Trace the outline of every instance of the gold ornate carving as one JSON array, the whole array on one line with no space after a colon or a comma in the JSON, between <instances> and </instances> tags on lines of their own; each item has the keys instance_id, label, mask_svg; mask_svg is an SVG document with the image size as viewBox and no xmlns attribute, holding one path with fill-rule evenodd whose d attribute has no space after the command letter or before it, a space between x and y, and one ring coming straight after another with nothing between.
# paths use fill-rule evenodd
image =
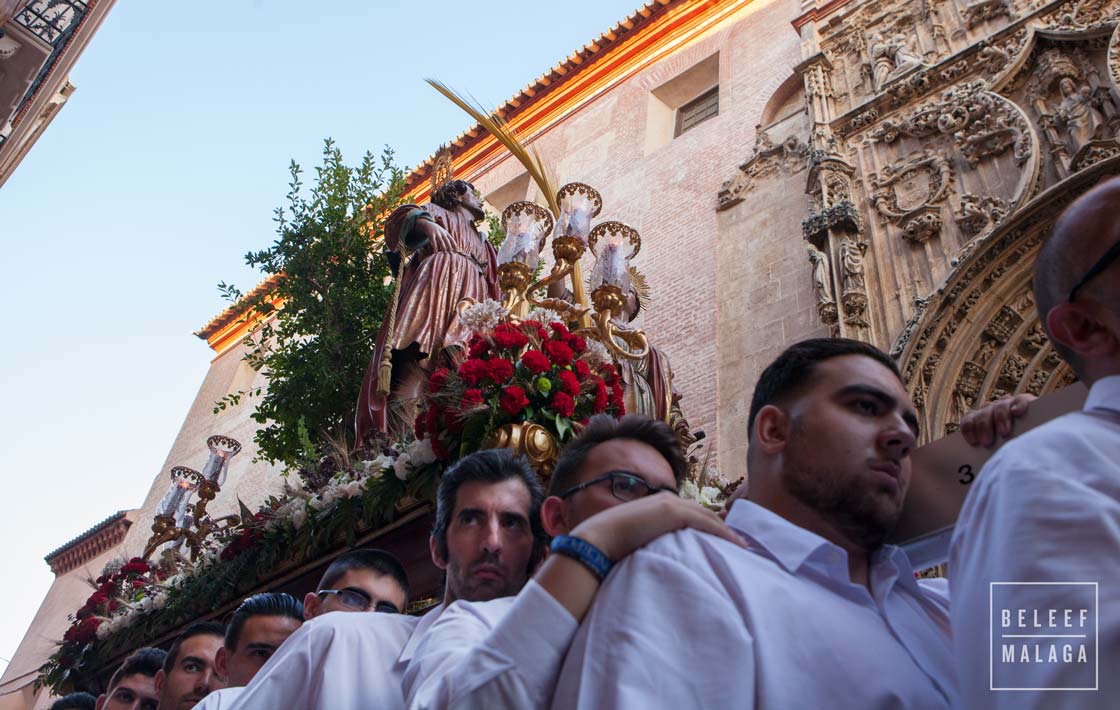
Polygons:
<instances>
[{"instance_id":1,"label":"gold ornate carving","mask_svg":"<svg viewBox=\"0 0 1120 710\"><path fill-rule=\"evenodd\" d=\"M431 193L434 194L438 187L453 179L452 157L450 148L442 143L436 153L431 171L430 186Z\"/></svg>"}]
</instances>

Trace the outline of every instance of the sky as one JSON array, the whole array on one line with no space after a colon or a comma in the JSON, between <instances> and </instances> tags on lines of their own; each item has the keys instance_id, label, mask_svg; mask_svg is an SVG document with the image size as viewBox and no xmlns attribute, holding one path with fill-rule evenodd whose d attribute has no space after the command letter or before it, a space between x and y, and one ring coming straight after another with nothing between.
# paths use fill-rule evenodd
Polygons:
<instances>
[{"instance_id":1,"label":"sky","mask_svg":"<svg viewBox=\"0 0 1120 710\"><path fill-rule=\"evenodd\" d=\"M390 145L402 166L414 166L471 125L471 119L422 81L432 76L493 106L500 105L550 68L637 9L641 0L567 0L562 5L534 2L413 3L361 0L322 3L288 0L201 0L188 3L118 1L69 76L77 90L0 191L0 243L3 259L0 370L5 406L0 412L7 450L0 464L4 509L0 517L0 566L7 581L0 589L0 673L7 665L53 580L43 556L113 513L140 505L159 471L207 370L213 352L192 334L225 307L215 285L224 279L248 290L261 278L244 264L243 255L273 240L272 208L284 203L291 158L311 174L319 161L324 137L334 137L351 165L366 151Z\"/></svg>"}]
</instances>

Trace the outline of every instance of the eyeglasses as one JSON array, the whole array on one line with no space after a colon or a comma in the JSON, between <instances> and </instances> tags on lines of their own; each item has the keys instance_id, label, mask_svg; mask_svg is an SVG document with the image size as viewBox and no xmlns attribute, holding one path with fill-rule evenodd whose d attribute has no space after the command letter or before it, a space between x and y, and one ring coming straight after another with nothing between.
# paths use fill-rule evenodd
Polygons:
<instances>
[{"instance_id":1,"label":"eyeglasses","mask_svg":"<svg viewBox=\"0 0 1120 710\"><path fill-rule=\"evenodd\" d=\"M677 489L669 487L655 487L650 485L634 473L623 471L611 471L584 483L573 486L559 496L561 499L565 499L577 492L596 484L609 481L612 495L623 502L628 502L663 491L667 491L677 495Z\"/></svg>"},{"instance_id":2,"label":"eyeglasses","mask_svg":"<svg viewBox=\"0 0 1120 710\"><path fill-rule=\"evenodd\" d=\"M1076 284L1071 290L1069 296L1069 302L1074 302L1080 290L1091 280L1097 276L1107 268L1120 256L1120 241L1107 250L1104 254L1085 274Z\"/></svg>"},{"instance_id":3,"label":"eyeglasses","mask_svg":"<svg viewBox=\"0 0 1120 710\"><path fill-rule=\"evenodd\" d=\"M318 590L317 595L321 598L327 595L336 595L342 605L360 611L368 611L372 605L375 612L399 614L401 611L391 602L379 601L375 604L370 596L362 590L348 587L343 589L335 590L328 589Z\"/></svg>"}]
</instances>

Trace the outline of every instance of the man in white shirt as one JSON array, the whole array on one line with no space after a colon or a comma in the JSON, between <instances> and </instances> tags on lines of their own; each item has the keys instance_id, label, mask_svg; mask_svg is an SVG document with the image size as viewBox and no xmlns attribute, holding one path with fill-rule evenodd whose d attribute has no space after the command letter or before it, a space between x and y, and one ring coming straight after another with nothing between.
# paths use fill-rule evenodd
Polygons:
<instances>
[{"instance_id":1,"label":"man in white shirt","mask_svg":"<svg viewBox=\"0 0 1120 710\"><path fill-rule=\"evenodd\" d=\"M364 548L343 553L328 566L314 591L308 592L301 607L302 619L309 621L333 611L350 612L383 611L393 616L393 620L378 620L371 623L379 629L378 637L386 640L400 637L402 646L416 623L415 618L402 616L410 590L405 569L393 555L383 550ZM295 669L313 665L325 640L323 634L308 631L301 635L292 628L281 642L246 649L246 653L253 653L253 673L246 677L244 673L229 673L225 666L230 652L225 651L226 659L221 658L225 648L229 647L229 630L223 649L219 649L216 661L220 674L228 677L229 687L212 692L197 706L195 710L224 710L235 707L250 708L249 701L262 705L287 697L289 683L293 682ZM253 686L253 692L244 704L239 700L257 674L262 676ZM230 625L231 630L237 617L236 611ZM300 604L293 600L290 611Z\"/></svg>"},{"instance_id":2,"label":"man in white shirt","mask_svg":"<svg viewBox=\"0 0 1120 710\"><path fill-rule=\"evenodd\" d=\"M554 552L520 594L482 602L459 601L447 608L426 634L404 676L404 692L409 708L528 708L545 706L550 698L566 650L602 579L567 544L579 540L603 552L609 560L619 559L667 531L689 525L742 543L711 511L675 495L689 468L679 440L668 424L635 414L619 420L604 415L593 418L579 436L564 449L550 480L549 495L541 506L542 525L554 538Z\"/></svg>"},{"instance_id":3,"label":"man in white shirt","mask_svg":"<svg viewBox=\"0 0 1120 710\"><path fill-rule=\"evenodd\" d=\"M540 524L541 485L530 467L507 450L487 450L466 456L444 473L437 494L436 520L430 540L432 559L447 575L443 604L421 618L396 614L327 614L304 624L281 648L231 707L241 710L278 707L332 710L368 708L390 709L402 707L401 678L423 636L446 605L458 599L485 600L516 594L542 557L546 538Z\"/></svg>"},{"instance_id":4,"label":"man in white shirt","mask_svg":"<svg viewBox=\"0 0 1120 710\"><path fill-rule=\"evenodd\" d=\"M1120 179L1113 178L1083 195L1064 212L1037 257L1033 285L1038 314L1055 348L1090 389L1083 410L1055 419L1005 444L984 466L965 502L952 538L949 565L954 602L952 616L962 704L966 708L1120 708L1120 680L1113 671L1120 667L1120 218Z\"/></svg>"},{"instance_id":5,"label":"man in white shirt","mask_svg":"<svg viewBox=\"0 0 1120 710\"><path fill-rule=\"evenodd\" d=\"M609 575L571 645L551 704L558 708L614 708L749 707L785 710L792 708L951 708L956 699L947 599L916 579L904 552L882 542L898 518L910 479L910 455L917 433L917 417L893 361L866 343L842 339L810 340L791 346L761 374L750 408L749 491L729 510L727 524L748 538L748 550L719 537L686 530L665 535L627 557Z\"/></svg>"}]
</instances>

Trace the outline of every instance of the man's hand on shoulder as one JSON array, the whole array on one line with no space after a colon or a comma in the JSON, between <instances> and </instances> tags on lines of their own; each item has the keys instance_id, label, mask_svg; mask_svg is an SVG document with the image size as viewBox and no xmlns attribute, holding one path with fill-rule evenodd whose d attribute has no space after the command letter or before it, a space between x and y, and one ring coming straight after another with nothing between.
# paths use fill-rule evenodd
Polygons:
<instances>
[{"instance_id":1,"label":"man's hand on shoulder","mask_svg":"<svg viewBox=\"0 0 1120 710\"><path fill-rule=\"evenodd\" d=\"M973 446L989 448L995 445L1002 439L1010 439L1014 434L1014 421L1022 417L1027 413L1029 406L1037 397L1031 394L1021 394L1002 398L964 415L960 422L960 431L966 442Z\"/></svg>"},{"instance_id":2,"label":"man's hand on shoulder","mask_svg":"<svg viewBox=\"0 0 1120 710\"><path fill-rule=\"evenodd\" d=\"M615 563L663 534L684 528L691 528L720 537L746 548L746 541L723 522L718 514L693 501L682 499L666 491L645 498L609 508L592 516L574 528L571 534L596 546Z\"/></svg>"}]
</instances>

